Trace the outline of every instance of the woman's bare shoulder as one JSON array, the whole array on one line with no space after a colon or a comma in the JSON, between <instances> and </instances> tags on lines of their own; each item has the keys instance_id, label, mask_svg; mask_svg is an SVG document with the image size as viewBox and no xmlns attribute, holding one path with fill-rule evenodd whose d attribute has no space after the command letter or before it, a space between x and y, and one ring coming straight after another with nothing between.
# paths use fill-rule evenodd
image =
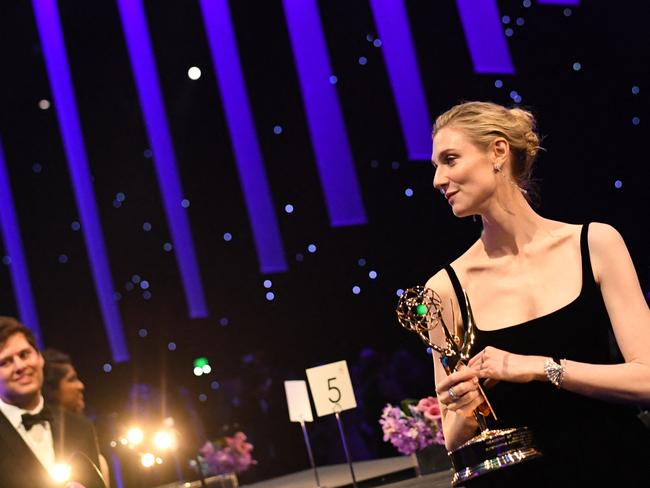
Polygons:
<instances>
[{"instance_id":1,"label":"woman's bare shoulder","mask_svg":"<svg viewBox=\"0 0 650 488\"><path fill-rule=\"evenodd\" d=\"M441 269L428 280L425 286L434 290L443 297L449 297L454 295L453 285L450 277L445 268ZM473 256L477 251L477 247L480 242L480 238L473 245L457 258L449 264L459 277L463 275L465 270L468 265L474 259Z\"/></svg>"}]
</instances>

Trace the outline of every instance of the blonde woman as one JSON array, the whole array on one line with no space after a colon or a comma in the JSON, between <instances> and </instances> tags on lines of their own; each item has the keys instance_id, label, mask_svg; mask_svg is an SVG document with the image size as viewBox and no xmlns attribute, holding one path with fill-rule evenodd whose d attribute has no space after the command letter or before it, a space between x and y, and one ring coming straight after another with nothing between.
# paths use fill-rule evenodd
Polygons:
<instances>
[{"instance_id":1,"label":"blonde woman","mask_svg":"<svg viewBox=\"0 0 650 488\"><path fill-rule=\"evenodd\" d=\"M479 216L484 227L477 241L453 262L428 280L427 286L441 295L444 304L452 300L459 316L467 321L467 311L458 298L466 289L478 327L475 354L466 368L447 376L435 360L436 388L442 409L445 438L449 449L458 447L478 432L471 411L483 402L476 385L486 380L488 395L500 419L494 427L529 426L533 431L545 457L477 479L476 484L507 486L606 486L650 486L650 478L640 469L650 458L650 437L635 415L635 405L650 404L650 311L641 290L632 261L620 234L609 225L598 223L575 225L543 218L529 204L531 171L540 145L533 115L525 110L481 102L468 102L454 107L438 117L433 129L434 187L442 191L455 217ZM625 360L615 365L610 357L610 331ZM451 321L451 310L445 310L447 324Z\"/></svg>"}]
</instances>

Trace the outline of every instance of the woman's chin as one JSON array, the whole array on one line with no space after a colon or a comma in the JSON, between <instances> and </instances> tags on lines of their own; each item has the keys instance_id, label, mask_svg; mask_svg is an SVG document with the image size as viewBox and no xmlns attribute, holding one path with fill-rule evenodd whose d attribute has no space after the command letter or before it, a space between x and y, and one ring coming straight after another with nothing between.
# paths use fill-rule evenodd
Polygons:
<instances>
[{"instance_id":1,"label":"woman's chin","mask_svg":"<svg viewBox=\"0 0 650 488\"><path fill-rule=\"evenodd\" d=\"M459 218L469 217L470 216L475 214L473 213L460 207L452 207L452 211L454 215L455 216Z\"/></svg>"}]
</instances>

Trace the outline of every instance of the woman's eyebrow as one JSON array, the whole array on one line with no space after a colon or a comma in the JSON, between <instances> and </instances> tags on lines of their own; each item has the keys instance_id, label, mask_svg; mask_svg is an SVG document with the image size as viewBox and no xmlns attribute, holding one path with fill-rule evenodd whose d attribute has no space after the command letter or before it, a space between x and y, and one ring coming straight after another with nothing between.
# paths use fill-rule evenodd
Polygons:
<instances>
[{"instance_id":1,"label":"woman's eyebrow","mask_svg":"<svg viewBox=\"0 0 650 488\"><path fill-rule=\"evenodd\" d=\"M443 150L438 154L438 161L439 161L443 160L446 155L450 153L456 151L452 148L447 148ZM432 158L432 163L435 164L436 164L436 162L434 158Z\"/></svg>"}]
</instances>

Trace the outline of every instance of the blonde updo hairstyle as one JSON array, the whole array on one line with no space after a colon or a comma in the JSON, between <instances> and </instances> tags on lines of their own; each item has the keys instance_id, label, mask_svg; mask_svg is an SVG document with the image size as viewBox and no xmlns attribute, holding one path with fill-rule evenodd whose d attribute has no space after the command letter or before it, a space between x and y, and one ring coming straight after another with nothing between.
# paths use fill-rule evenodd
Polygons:
<instances>
[{"instance_id":1,"label":"blonde updo hairstyle","mask_svg":"<svg viewBox=\"0 0 650 488\"><path fill-rule=\"evenodd\" d=\"M437 118L433 127L432 138L444 127L448 127L462 130L478 148L486 151L495 138L502 137L508 141L510 147L511 177L518 186L526 191L526 196L529 197L533 186L531 180L533 165L540 147L540 138L536 131L536 122L532 113L520 108L509 108L490 102L466 102L455 106L442 114Z\"/></svg>"}]
</instances>

